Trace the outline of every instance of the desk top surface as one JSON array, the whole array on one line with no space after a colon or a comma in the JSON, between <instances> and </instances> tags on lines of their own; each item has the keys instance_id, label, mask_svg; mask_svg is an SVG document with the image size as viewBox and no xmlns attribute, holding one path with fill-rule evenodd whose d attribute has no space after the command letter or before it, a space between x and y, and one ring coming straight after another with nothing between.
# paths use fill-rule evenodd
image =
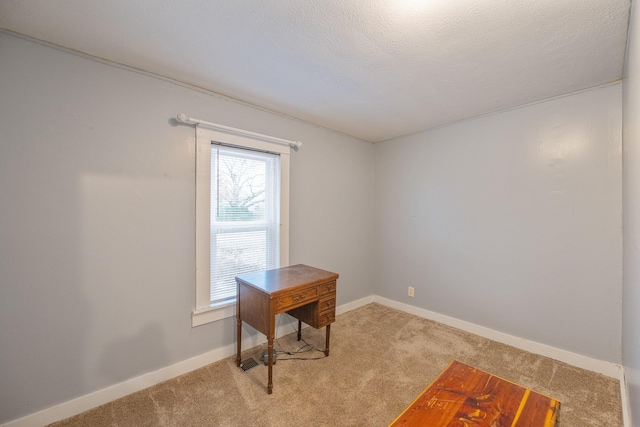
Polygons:
<instances>
[{"instance_id":1,"label":"desk top surface","mask_svg":"<svg viewBox=\"0 0 640 427\"><path fill-rule=\"evenodd\" d=\"M296 287L317 284L338 279L338 274L301 264L293 266L245 274L236 276L236 280L244 283L258 289L270 294Z\"/></svg>"}]
</instances>

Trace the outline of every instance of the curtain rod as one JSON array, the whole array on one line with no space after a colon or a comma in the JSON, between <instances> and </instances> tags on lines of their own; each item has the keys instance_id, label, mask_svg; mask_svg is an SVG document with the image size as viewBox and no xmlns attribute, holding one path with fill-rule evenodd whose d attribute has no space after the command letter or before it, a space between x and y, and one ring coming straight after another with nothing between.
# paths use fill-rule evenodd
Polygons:
<instances>
[{"instance_id":1,"label":"curtain rod","mask_svg":"<svg viewBox=\"0 0 640 427\"><path fill-rule=\"evenodd\" d=\"M238 135L251 137L263 140L269 142L283 145L287 145L295 149L301 148L303 142L297 141L292 141L244 130L226 126L190 117L185 114L181 113L177 115L177 120L182 123L189 124L201 125L225 132Z\"/></svg>"}]
</instances>

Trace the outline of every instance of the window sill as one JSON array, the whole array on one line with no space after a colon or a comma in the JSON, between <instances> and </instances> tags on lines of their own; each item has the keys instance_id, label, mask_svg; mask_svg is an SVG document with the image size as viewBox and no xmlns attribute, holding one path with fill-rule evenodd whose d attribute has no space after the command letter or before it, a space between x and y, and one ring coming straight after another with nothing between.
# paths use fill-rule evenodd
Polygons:
<instances>
[{"instance_id":1,"label":"window sill","mask_svg":"<svg viewBox=\"0 0 640 427\"><path fill-rule=\"evenodd\" d=\"M194 327L219 320L235 316L236 312L236 304L235 301L194 310L192 314L192 327Z\"/></svg>"}]
</instances>

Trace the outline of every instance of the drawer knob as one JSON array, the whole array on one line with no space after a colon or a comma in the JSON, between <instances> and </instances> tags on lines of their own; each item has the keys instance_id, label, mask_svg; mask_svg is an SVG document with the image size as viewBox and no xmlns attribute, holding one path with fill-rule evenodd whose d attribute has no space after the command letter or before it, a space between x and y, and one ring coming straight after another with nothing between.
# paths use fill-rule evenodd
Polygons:
<instances>
[{"instance_id":1,"label":"drawer knob","mask_svg":"<svg viewBox=\"0 0 640 427\"><path fill-rule=\"evenodd\" d=\"M299 295L301 296L297 296L293 298L293 301L296 302L304 299L305 297L305 295Z\"/></svg>"}]
</instances>

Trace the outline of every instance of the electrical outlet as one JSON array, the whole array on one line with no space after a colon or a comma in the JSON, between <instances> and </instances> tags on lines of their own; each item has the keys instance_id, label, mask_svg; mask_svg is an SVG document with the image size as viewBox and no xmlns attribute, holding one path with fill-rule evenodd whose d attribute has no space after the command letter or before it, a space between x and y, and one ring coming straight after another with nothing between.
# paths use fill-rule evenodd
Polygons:
<instances>
[{"instance_id":1,"label":"electrical outlet","mask_svg":"<svg viewBox=\"0 0 640 427\"><path fill-rule=\"evenodd\" d=\"M414 288L412 287L408 287L408 296L410 297L414 297Z\"/></svg>"}]
</instances>

